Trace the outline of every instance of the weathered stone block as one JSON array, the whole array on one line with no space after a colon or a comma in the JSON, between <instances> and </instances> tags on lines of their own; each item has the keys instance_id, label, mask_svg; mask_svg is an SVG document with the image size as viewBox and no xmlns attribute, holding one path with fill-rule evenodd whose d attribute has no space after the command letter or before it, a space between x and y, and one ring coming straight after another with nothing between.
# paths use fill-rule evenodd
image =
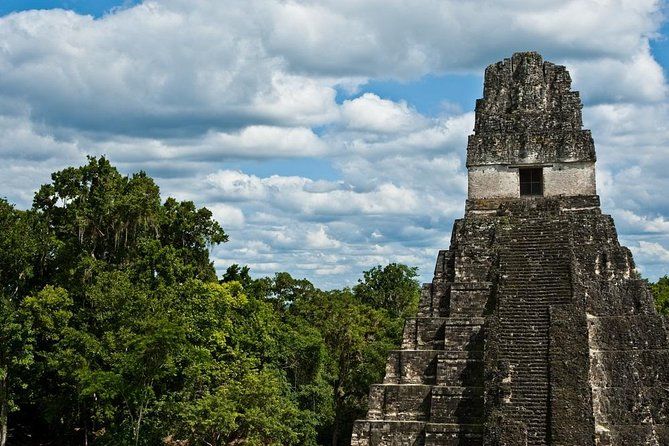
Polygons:
<instances>
[{"instance_id":1,"label":"weathered stone block","mask_svg":"<svg viewBox=\"0 0 669 446\"><path fill-rule=\"evenodd\" d=\"M463 352L460 354L439 354L437 362L436 381L436 385L455 386L478 387L483 387L483 364L482 353L476 354L469 352Z\"/></svg>"},{"instance_id":2,"label":"weathered stone block","mask_svg":"<svg viewBox=\"0 0 669 446\"><path fill-rule=\"evenodd\" d=\"M591 344L598 350L643 349L668 349L669 345L665 332L662 318L656 315L647 315L611 316L589 317L588 324Z\"/></svg>"},{"instance_id":3,"label":"weathered stone block","mask_svg":"<svg viewBox=\"0 0 669 446\"><path fill-rule=\"evenodd\" d=\"M446 322L444 328L444 349L448 351L483 351L484 332L483 327L483 320L479 318L472 318L468 320L458 320L452 319Z\"/></svg>"},{"instance_id":4,"label":"weathered stone block","mask_svg":"<svg viewBox=\"0 0 669 446\"><path fill-rule=\"evenodd\" d=\"M423 317L407 319L405 323L402 345L402 349L433 349L438 350L443 349L444 343L444 325L447 318L433 317L430 318Z\"/></svg>"},{"instance_id":5,"label":"weathered stone block","mask_svg":"<svg viewBox=\"0 0 669 446\"><path fill-rule=\"evenodd\" d=\"M488 282L482 282L480 283L454 283L451 285L450 306L449 314L455 317L476 316L483 317L491 292L492 284Z\"/></svg>"},{"instance_id":6,"label":"weathered stone block","mask_svg":"<svg viewBox=\"0 0 669 446\"><path fill-rule=\"evenodd\" d=\"M427 385L409 384L400 385L396 384L373 384L370 393L370 401L368 415L368 419L373 420L418 421L427 421L430 410L430 401L432 386Z\"/></svg>"},{"instance_id":7,"label":"weathered stone block","mask_svg":"<svg viewBox=\"0 0 669 446\"><path fill-rule=\"evenodd\" d=\"M461 424L481 424L483 420L483 387L458 387L436 386L432 391L430 421L438 423Z\"/></svg>"},{"instance_id":8,"label":"weathered stone block","mask_svg":"<svg viewBox=\"0 0 669 446\"><path fill-rule=\"evenodd\" d=\"M351 446L420 446L424 445L424 429L425 423L421 422L404 422L382 421L355 421L351 442Z\"/></svg>"},{"instance_id":9,"label":"weathered stone block","mask_svg":"<svg viewBox=\"0 0 669 446\"><path fill-rule=\"evenodd\" d=\"M426 427L425 446L482 446L483 431L481 426L476 424L456 424L428 423Z\"/></svg>"},{"instance_id":10,"label":"weathered stone block","mask_svg":"<svg viewBox=\"0 0 669 446\"><path fill-rule=\"evenodd\" d=\"M386 384L435 384L436 380L437 366L437 357L440 352L439 350L398 350L396 351L391 351L389 355L384 382Z\"/></svg>"}]
</instances>

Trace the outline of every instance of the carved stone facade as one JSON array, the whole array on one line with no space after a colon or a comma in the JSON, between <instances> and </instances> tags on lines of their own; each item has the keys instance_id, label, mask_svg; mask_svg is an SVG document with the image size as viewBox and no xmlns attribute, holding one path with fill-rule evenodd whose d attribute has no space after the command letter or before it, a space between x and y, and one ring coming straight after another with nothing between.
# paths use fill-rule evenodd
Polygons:
<instances>
[{"instance_id":1,"label":"carved stone facade","mask_svg":"<svg viewBox=\"0 0 669 446\"><path fill-rule=\"evenodd\" d=\"M475 134L470 137L468 151L470 189L465 218L455 221L449 250L439 251L433 282L424 285L417 317L406 321L401 349L390 353L384 383L371 386L367 419L355 422L352 446L539 445L583 446L592 445L669 445L669 320L657 314L645 283L635 273L631 252L619 244L612 218L601 213L594 186L594 146L589 131L581 129L581 105L578 94L571 91L567 69L543 61L537 53L519 53L486 69L484 98L477 102ZM522 197L519 171L525 168L540 169L541 193ZM490 182L476 175L490 168Z\"/></svg>"},{"instance_id":2,"label":"carved stone facade","mask_svg":"<svg viewBox=\"0 0 669 446\"><path fill-rule=\"evenodd\" d=\"M501 197L515 198L520 196L518 186L519 167L524 166L542 167L544 171L544 196L569 195L595 195L595 155L594 144L589 130L582 130L581 104L578 92L571 91L571 79L565 67L542 61L541 56L535 53L516 53L513 57L489 66L485 73L484 97L477 101L474 134L469 137L467 153L467 165L469 172L469 199Z\"/></svg>"}]
</instances>

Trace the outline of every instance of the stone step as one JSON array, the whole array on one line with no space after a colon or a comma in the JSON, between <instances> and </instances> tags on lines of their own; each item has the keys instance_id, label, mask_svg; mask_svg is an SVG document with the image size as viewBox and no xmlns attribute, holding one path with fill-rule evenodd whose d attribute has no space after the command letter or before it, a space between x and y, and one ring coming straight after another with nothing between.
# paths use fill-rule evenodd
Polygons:
<instances>
[{"instance_id":1,"label":"stone step","mask_svg":"<svg viewBox=\"0 0 669 446\"><path fill-rule=\"evenodd\" d=\"M483 422L483 387L466 387L438 386L433 388L431 398L430 421L440 423L475 424L479 424Z\"/></svg>"},{"instance_id":2,"label":"stone step","mask_svg":"<svg viewBox=\"0 0 669 446\"><path fill-rule=\"evenodd\" d=\"M366 419L368 420L358 420L354 423L351 441L351 446L377 446L404 445L421 446L425 445L425 434L426 422L421 421L375 420Z\"/></svg>"},{"instance_id":3,"label":"stone step","mask_svg":"<svg viewBox=\"0 0 669 446\"><path fill-rule=\"evenodd\" d=\"M552 244L543 240L523 243L517 243L511 242L506 245L506 250L502 251L502 255L506 257L519 257L528 256L528 254L552 256L566 257L569 251L569 247Z\"/></svg>"},{"instance_id":4,"label":"stone step","mask_svg":"<svg viewBox=\"0 0 669 446\"><path fill-rule=\"evenodd\" d=\"M534 333L538 335L544 336L549 326L549 322L544 320L527 318L523 318L522 320L516 321L512 321L500 319L500 327L504 329L505 333L500 334L501 339L508 335L511 338L517 338L517 334L520 333L530 334Z\"/></svg>"},{"instance_id":5,"label":"stone step","mask_svg":"<svg viewBox=\"0 0 669 446\"><path fill-rule=\"evenodd\" d=\"M518 352L527 352L528 354L547 353L548 351L548 344L540 344L536 345L532 344L527 344L515 343L512 345L505 346L500 348L500 351L505 353L510 354ZM501 341L504 342L504 340Z\"/></svg>"},{"instance_id":6,"label":"stone step","mask_svg":"<svg viewBox=\"0 0 669 446\"><path fill-rule=\"evenodd\" d=\"M469 352L461 350L455 351L433 350L396 350L389 352L383 384L415 384L461 386L478 386L482 379L483 373L482 365L483 351L473 351Z\"/></svg>"},{"instance_id":7,"label":"stone step","mask_svg":"<svg viewBox=\"0 0 669 446\"><path fill-rule=\"evenodd\" d=\"M490 296L492 287L491 283L487 282L483 285L467 283L453 283L450 290L449 311L450 315L469 316L481 316L484 314L486 305Z\"/></svg>"},{"instance_id":8,"label":"stone step","mask_svg":"<svg viewBox=\"0 0 669 446\"><path fill-rule=\"evenodd\" d=\"M504 411L504 416L522 422L527 426L528 444L537 445L546 444L549 391L548 357L549 345L549 308L554 305L569 303L572 295L570 249L564 241L560 227L545 220L530 221L516 224L505 240L507 249L502 251L499 263L502 278L498 288L498 303L499 331L496 335L500 344L498 359L507 362L512 370L510 386L511 394L511 403L509 409Z\"/></svg>"},{"instance_id":9,"label":"stone step","mask_svg":"<svg viewBox=\"0 0 669 446\"><path fill-rule=\"evenodd\" d=\"M512 321L500 319L499 327L504 331L498 334L499 339L518 340L523 340L522 336L530 335L535 337L545 337L549 328L549 322L536 319L527 318L520 321Z\"/></svg>"},{"instance_id":10,"label":"stone step","mask_svg":"<svg viewBox=\"0 0 669 446\"><path fill-rule=\"evenodd\" d=\"M559 284L531 283L529 282L521 282L507 283L509 282L500 284L499 290L500 294L504 295L507 294L529 296L535 295L538 297L547 296L566 299L570 297L572 291L571 286L567 286Z\"/></svg>"},{"instance_id":11,"label":"stone step","mask_svg":"<svg viewBox=\"0 0 669 446\"><path fill-rule=\"evenodd\" d=\"M441 423L453 423L478 424L482 422L483 406L483 387L441 386L401 384L375 384L371 386L369 397L369 407L367 415L367 420L408 421L431 421Z\"/></svg>"},{"instance_id":12,"label":"stone step","mask_svg":"<svg viewBox=\"0 0 669 446\"><path fill-rule=\"evenodd\" d=\"M483 425L479 424L468 424L460 423L456 424L450 423L427 423L425 431L425 446L483 446Z\"/></svg>"},{"instance_id":13,"label":"stone step","mask_svg":"<svg viewBox=\"0 0 669 446\"><path fill-rule=\"evenodd\" d=\"M448 318L444 317L418 317L405 320L402 345L402 349L408 349L417 350L422 349L431 350L443 349L444 343L444 326Z\"/></svg>"},{"instance_id":14,"label":"stone step","mask_svg":"<svg viewBox=\"0 0 669 446\"><path fill-rule=\"evenodd\" d=\"M520 317L532 317L530 316L543 317L547 314L550 307L554 303L538 303L531 300L525 300L517 302L512 305L506 299L500 302L500 306L498 312L499 315L509 316L512 314L519 314ZM562 303L558 303L554 305L559 305Z\"/></svg>"},{"instance_id":15,"label":"stone step","mask_svg":"<svg viewBox=\"0 0 669 446\"><path fill-rule=\"evenodd\" d=\"M506 308L512 309L517 306L520 307L526 307L533 304L538 310L545 311L550 305L558 305L571 303L571 292L559 294L546 294L542 295L527 289L511 290L500 287L500 293L504 293L498 298L498 307L500 311Z\"/></svg>"},{"instance_id":16,"label":"stone step","mask_svg":"<svg viewBox=\"0 0 669 446\"><path fill-rule=\"evenodd\" d=\"M502 254L512 256L519 255L523 255L523 251L517 249L520 248L534 248L538 251L543 252L560 254L565 255L569 252L569 247L562 243L556 243L550 240L543 238L539 238L535 240L524 240L523 242L513 241L508 241L504 243L504 247L502 249Z\"/></svg>"},{"instance_id":17,"label":"stone step","mask_svg":"<svg viewBox=\"0 0 669 446\"><path fill-rule=\"evenodd\" d=\"M433 387L429 385L393 384L375 384L370 387L367 419L372 420L413 421L427 421L429 416L430 404L430 399Z\"/></svg>"},{"instance_id":18,"label":"stone step","mask_svg":"<svg viewBox=\"0 0 669 446\"><path fill-rule=\"evenodd\" d=\"M437 356L443 351L439 350L396 350L389 352L383 384L436 384L437 362Z\"/></svg>"},{"instance_id":19,"label":"stone step","mask_svg":"<svg viewBox=\"0 0 669 446\"><path fill-rule=\"evenodd\" d=\"M454 351L483 351L485 332L484 334L483 324L462 324L457 321L449 320L444 326L444 349ZM482 318L474 321L483 322Z\"/></svg>"},{"instance_id":20,"label":"stone step","mask_svg":"<svg viewBox=\"0 0 669 446\"><path fill-rule=\"evenodd\" d=\"M502 288L514 288L523 285L526 287L530 286L534 288L538 291L542 290L546 292L559 292L564 290L568 290L571 288L571 284L567 278L554 277L546 278L536 277L540 274L535 273L531 273L526 275L514 275L511 277L504 279L501 283ZM547 289L541 287L545 285L549 285L555 288Z\"/></svg>"},{"instance_id":21,"label":"stone step","mask_svg":"<svg viewBox=\"0 0 669 446\"><path fill-rule=\"evenodd\" d=\"M547 249L544 244L540 244L535 247L530 245L520 246L520 245L513 247L513 252L501 252L501 259L503 262L528 259L533 260L541 260L546 259L563 261L568 267L569 255L569 251L563 248L551 249ZM555 265L559 267L561 265Z\"/></svg>"},{"instance_id":22,"label":"stone step","mask_svg":"<svg viewBox=\"0 0 669 446\"><path fill-rule=\"evenodd\" d=\"M512 323L513 321L508 318L513 317L523 323L533 322L541 324L548 321L548 307L544 308L537 308L533 309L527 306L520 306L513 308L502 308L497 312L501 322L506 323Z\"/></svg>"},{"instance_id":23,"label":"stone step","mask_svg":"<svg viewBox=\"0 0 669 446\"><path fill-rule=\"evenodd\" d=\"M444 423L404 421L357 420L354 425L351 441L351 446L397 446L401 445L422 446L481 446L483 442L483 426L478 424Z\"/></svg>"},{"instance_id":24,"label":"stone step","mask_svg":"<svg viewBox=\"0 0 669 446\"><path fill-rule=\"evenodd\" d=\"M438 316L447 309L448 285L443 283L426 283L422 285L418 311L418 316L423 317L427 317Z\"/></svg>"},{"instance_id":25,"label":"stone step","mask_svg":"<svg viewBox=\"0 0 669 446\"><path fill-rule=\"evenodd\" d=\"M544 333L539 332L540 330L536 329L533 331L525 327L514 329L510 327L507 333L499 334L498 339L511 345L524 346L549 346L548 342Z\"/></svg>"},{"instance_id":26,"label":"stone step","mask_svg":"<svg viewBox=\"0 0 669 446\"><path fill-rule=\"evenodd\" d=\"M539 277L545 273L536 272L532 272L525 275L517 275L513 274L502 280L500 284L503 288L523 285L537 288L537 290L542 289L541 287L545 285L549 285L555 289L543 289L546 291L561 291L564 289L570 289L571 284L568 278L564 277Z\"/></svg>"},{"instance_id":27,"label":"stone step","mask_svg":"<svg viewBox=\"0 0 669 446\"><path fill-rule=\"evenodd\" d=\"M477 358L467 357L464 355L456 356L452 353L441 353L437 357L436 384L446 386L477 387L482 387L484 380L482 355Z\"/></svg>"},{"instance_id":28,"label":"stone step","mask_svg":"<svg viewBox=\"0 0 669 446\"><path fill-rule=\"evenodd\" d=\"M542 339L546 340L546 335L549 328L548 324L544 324L528 321L524 321L525 326L521 323L509 322L499 323L504 332L499 334L497 338L509 341L522 341L523 337L531 337L533 340Z\"/></svg>"}]
</instances>

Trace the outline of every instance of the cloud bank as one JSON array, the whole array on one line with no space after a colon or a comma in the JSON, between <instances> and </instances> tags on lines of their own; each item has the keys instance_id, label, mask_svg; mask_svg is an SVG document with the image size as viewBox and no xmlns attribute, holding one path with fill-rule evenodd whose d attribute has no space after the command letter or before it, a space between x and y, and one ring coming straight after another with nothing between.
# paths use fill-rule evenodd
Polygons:
<instances>
[{"instance_id":1,"label":"cloud bank","mask_svg":"<svg viewBox=\"0 0 669 446\"><path fill-rule=\"evenodd\" d=\"M208 206L231 235L231 242L213 251L219 269L233 263L249 264L257 275L286 270L330 288L353 283L362 270L379 263L404 262L419 266L425 280L430 276L437 249L447 247L453 219L463 215L466 186L464 159L467 135L472 132L474 101L464 114L447 107L434 114L421 113L409 100L392 99L367 90L372 81L396 82L399 97L403 86L426 76L456 74L478 78L486 65L518 51L537 50L548 60L567 65L585 101L584 121L593 131L599 155L598 183L605 210L615 216L623 240L633 248L641 270L652 277L669 271L669 199L659 191L669 190L667 149L669 108L665 74L651 52L649 41L660 37L661 2L647 0L577 1L375 1L332 0L319 2L254 0L220 2L199 0L149 1L96 18L62 10L25 11L0 18L0 193L21 206L29 206L33 192L55 170L84 161L86 154L105 154L126 173L143 169L155 176L163 192Z\"/></svg>"}]
</instances>

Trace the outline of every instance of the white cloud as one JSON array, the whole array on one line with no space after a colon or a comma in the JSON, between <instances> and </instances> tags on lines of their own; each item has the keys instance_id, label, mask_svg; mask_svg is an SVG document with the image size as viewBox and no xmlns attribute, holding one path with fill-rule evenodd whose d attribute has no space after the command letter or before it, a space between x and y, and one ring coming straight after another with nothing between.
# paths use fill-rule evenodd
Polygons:
<instances>
[{"instance_id":1,"label":"white cloud","mask_svg":"<svg viewBox=\"0 0 669 446\"><path fill-rule=\"evenodd\" d=\"M317 187L311 187L315 181L304 177L290 177L275 175L263 178L237 171L221 170L208 176L207 181L216 190L209 192L223 199L230 200L263 200L284 211L300 213L306 215L401 214L414 213L418 208L420 202L412 190L389 183L383 183L368 191L358 191L343 183L330 183L326 188L323 181L317 183Z\"/></svg>"},{"instance_id":2,"label":"white cloud","mask_svg":"<svg viewBox=\"0 0 669 446\"><path fill-rule=\"evenodd\" d=\"M665 234L669 235L669 220L662 216L652 217L644 216L640 216L631 211L624 209L615 212L616 221L621 221L633 227L632 228L643 232Z\"/></svg>"},{"instance_id":3,"label":"white cloud","mask_svg":"<svg viewBox=\"0 0 669 446\"><path fill-rule=\"evenodd\" d=\"M225 153L240 153L248 156L269 155L277 157L283 156L300 155L318 156L326 153L326 145L315 135L311 129L303 128L287 128L264 126L250 126L245 128L238 134L233 135L222 133L211 135L212 140L206 140L207 145L224 148Z\"/></svg>"},{"instance_id":4,"label":"white cloud","mask_svg":"<svg viewBox=\"0 0 669 446\"><path fill-rule=\"evenodd\" d=\"M359 84L371 77L409 78L435 72L479 71L485 64L527 47L527 42L553 60L584 64L580 76L597 97L604 91L588 79L620 83L621 90L612 93L628 100L654 100L664 94L662 73L649 55L647 38L655 32L660 19L658 1L639 0L610 3L581 0L536 2L510 0L492 3L426 0L404 1L329 1L316 3L264 0L229 0L223 9L218 2L202 0L154 0L95 19L60 10L28 11L0 18L0 39L4 45L0 57L0 94L29 109L34 117L55 126L96 132L133 135L187 133L193 135L213 129L240 128L250 125L312 126L336 122L335 86ZM635 80L643 80L639 93L633 93Z\"/></svg>"},{"instance_id":5,"label":"white cloud","mask_svg":"<svg viewBox=\"0 0 669 446\"><path fill-rule=\"evenodd\" d=\"M316 249L322 249L337 248L341 246L340 242L332 238L326 233L326 226L320 225L317 230L311 231L306 233L305 239L308 247Z\"/></svg>"},{"instance_id":6,"label":"white cloud","mask_svg":"<svg viewBox=\"0 0 669 446\"><path fill-rule=\"evenodd\" d=\"M349 154L358 155L368 158L378 158L395 154L410 153L417 155L424 152L440 152L461 151L466 145L467 135L472 132L474 121L473 113L429 119L423 116L415 116L405 118L403 123L399 118L393 124L387 116L395 113L389 112L385 116L378 110L368 109L364 107L357 107L357 125L360 130L365 126L367 131L348 131L348 129L338 129L334 132L324 135L324 139L334 146ZM401 109L403 104L394 104L395 109Z\"/></svg>"},{"instance_id":7,"label":"white cloud","mask_svg":"<svg viewBox=\"0 0 669 446\"><path fill-rule=\"evenodd\" d=\"M646 263L657 264L665 264L669 263L669 250L659 243L642 241L638 241L638 247L632 246L630 248L636 258L641 259Z\"/></svg>"},{"instance_id":8,"label":"white cloud","mask_svg":"<svg viewBox=\"0 0 669 446\"><path fill-rule=\"evenodd\" d=\"M110 139L92 140L88 138L80 142L78 146L83 146L85 141L89 141L97 147L96 152L112 154L116 160L126 162L140 162L150 159L155 160L206 161L219 161L223 159L254 159L288 157L313 157L326 155L330 149L310 128L300 127L283 127L259 125L252 125L233 132L209 131L196 137L163 139L134 137L118 137Z\"/></svg>"},{"instance_id":9,"label":"white cloud","mask_svg":"<svg viewBox=\"0 0 669 446\"><path fill-rule=\"evenodd\" d=\"M372 93L366 93L357 98L344 101L342 108L343 117L347 127L351 129L381 133L413 132L418 128L424 128L427 123L424 118L409 107L407 103L403 101L398 103L384 99Z\"/></svg>"},{"instance_id":10,"label":"white cloud","mask_svg":"<svg viewBox=\"0 0 669 446\"><path fill-rule=\"evenodd\" d=\"M662 69L652 56L647 46L627 58L618 59L612 58L594 59L583 61L567 61L571 74L574 79L574 86L581 91L584 98L590 103L613 102L641 103L646 102L660 102L666 98L667 88Z\"/></svg>"},{"instance_id":11,"label":"white cloud","mask_svg":"<svg viewBox=\"0 0 669 446\"><path fill-rule=\"evenodd\" d=\"M389 1L385 0L355 1L330 0L316 3L287 2L278 7L268 8L272 16L269 28L269 48L283 56L293 69L304 69L319 73L353 73L371 76L393 76L408 77L435 71L479 69L490 61L506 56L515 50L537 49L553 59L567 55L576 55L582 58L611 56L624 58L636 53L643 46L646 36L656 29L661 19L658 0L605 2L552 0L543 2L508 0L495 2L447 0ZM526 48L530 41L533 48Z\"/></svg>"},{"instance_id":12,"label":"white cloud","mask_svg":"<svg viewBox=\"0 0 669 446\"><path fill-rule=\"evenodd\" d=\"M222 203L216 203L206 206L212 213L215 220L225 229L238 229L243 228L245 221L243 212L239 208Z\"/></svg>"}]
</instances>

